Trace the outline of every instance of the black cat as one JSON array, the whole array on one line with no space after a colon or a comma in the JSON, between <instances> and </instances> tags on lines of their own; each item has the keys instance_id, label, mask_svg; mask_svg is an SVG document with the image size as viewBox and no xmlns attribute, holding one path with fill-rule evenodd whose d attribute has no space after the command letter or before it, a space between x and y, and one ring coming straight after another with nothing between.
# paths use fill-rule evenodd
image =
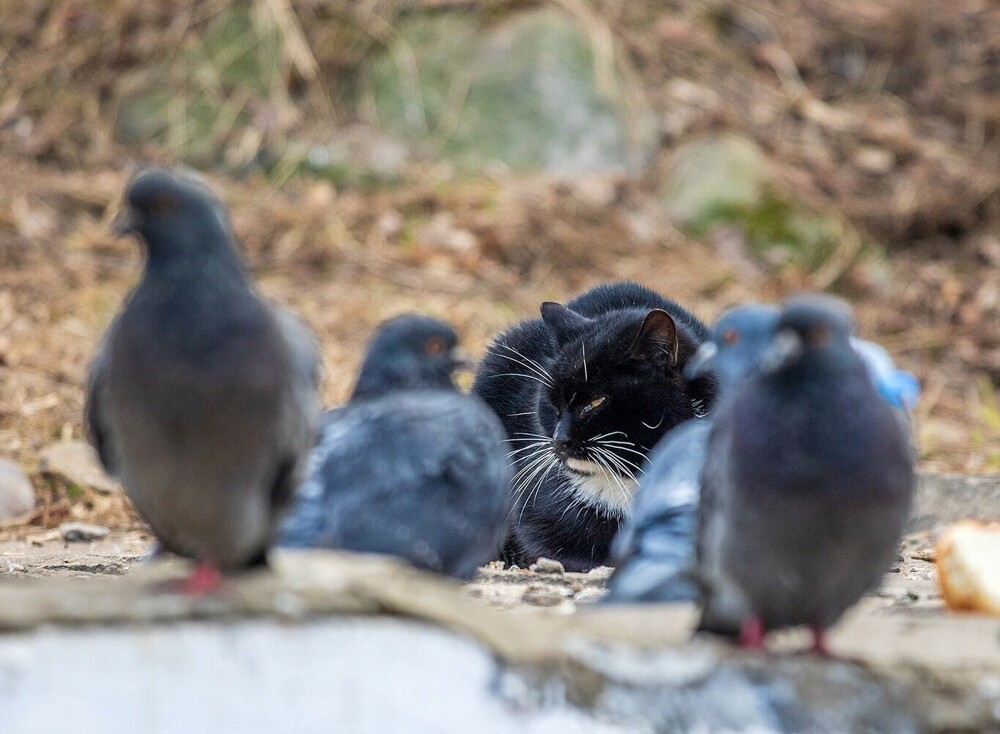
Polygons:
<instances>
[{"instance_id":1,"label":"black cat","mask_svg":"<svg viewBox=\"0 0 1000 734\"><path fill-rule=\"evenodd\" d=\"M604 563L621 521L628 515L640 468L649 450L675 425L708 412L716 392L711 377L688 381L682 376L685 364L709 334L705 325L681 306L636 283L624 282L600 285L564 305L548 302L541 305L542 318L521 322L496 338L479 368L473 390L500 416L512 447L509 455L515 472L511 531L502 560L524 566L543 556L561 561L567 570L585 570Z\"/></svg>"}]
</instances>

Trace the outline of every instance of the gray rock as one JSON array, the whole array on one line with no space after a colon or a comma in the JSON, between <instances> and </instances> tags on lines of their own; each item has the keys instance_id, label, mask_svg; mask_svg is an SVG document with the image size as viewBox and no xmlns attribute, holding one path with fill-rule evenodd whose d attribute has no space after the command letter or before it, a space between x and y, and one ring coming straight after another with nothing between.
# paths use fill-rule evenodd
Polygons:
<instances>
[{"instance_id":1,"label":"gray rock","mask_svg":"<svg viewBox=\"0 0 1000 734\"><path fill-rule=\"evenodd\" d=\"M399 40L371 64L373 105L382 127L388 132L450 160L463 169L481 169L497 162L522 170L540 169L559 175L573 175L588 171L629 170L643 164L655 142L655 119L647 109L637 109L613 54L598 54L584 25L563 11L552 8L517 12L499 24L490 25L471 13L417 14L402 21L396 28Z\"/></svg>"},{"instance_id":2,"label":"gray rock","mask_svg":"<svg viewBox=\"0 0 1000 734\"><path fill-rule=\"evenodd\" d=\"M98 463L96 455L90 445L83 441L74 440L59 442L46 447L39 453L39 465L42 472L51 474L81 488L89 488L105 494L110 494L120 491L120 485L107 476Z\"/></svg>"},{"instance_id":3,"label":"gray rock","mask_svg":"<svg viewBox=\"0 0 1000 734\"><path fill-rule=\"evenodd\" d=\"M562 563L557 560L541 557L535 563L530 566L530 570L537 573L548 574L565 574L565 569Z\"/></svg>"},{"instance_id":4,"label":"gray rock","mask_svg":"<svg viewBox=\"0 0 1000 734\"><path fill-rule=\"evenodd\" d=\"M737 135L727 134L715 137L708 137L682 145L670 157L660 197L668 216L682 226L697 226L717 217L725 210L743 210L755 207L761 203L769 177L762 152L753 141Z\"/></svg>"},{"instance_id":5,"label":"gray rock","mask_svg":"<svg viewBox=\"0 0 1000 734\"><path fill-rule=\"evenodd\" d=\"M84 523L72 522L74 523L64 523L59 526L59 531L62 538L67 542L89 542L101 539L105 537L110 533L109 528L99 525Z\"/></svg>"},{"instance_id":6,"label":"gray rock","mask_svg":"<svg viewBox=\"0 0 1000 734\"><path fill-rule=\"evenodd\" d=\"M27 513L33 509L35 502L35 496L34 489L29 479L20 466L12 462L0 459L0 522Z\"/></svg>"}]
</instances>

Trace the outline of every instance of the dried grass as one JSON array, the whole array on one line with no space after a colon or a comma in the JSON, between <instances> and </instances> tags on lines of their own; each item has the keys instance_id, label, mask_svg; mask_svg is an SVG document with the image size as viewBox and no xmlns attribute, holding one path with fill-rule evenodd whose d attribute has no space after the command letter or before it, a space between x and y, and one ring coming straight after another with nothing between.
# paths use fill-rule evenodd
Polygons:
<instances>
[{"instance_id":1,"label":"dried grass","mask_svg":"<svg viewBox=\"0 0 1000 734\"><path fill-rule=\"evenodd\" d=\"M917 412L924 467L965 471L995 470L1000 452L995 386L1000 380L1000 239L998 192L1000 109L995 86L1000 6L967 1L914 8L898 0L876 6L857 0L769 0L660 3L552 0L587 26L601 69L632 69L642 94L668 120L665 148L722 127L748 133L764 147L781 181L823 211L838 212L894 248L884 274L854 264L859 240L849 227L833 255L814 274L791 268L772 271L686 239L658 215L650 183L598 178L565 182L510 176L460 180L435 165L417 166L399 187L377 191L345 191L294 176L301 151L287 141L323 137L356 114L337 97L335 80L393 37L395 19L419 5L501 8L525 3L256 0L246 5L253 13L252 36L207 52L200 39L218 30L231 3L220 0L172 0L166 3L17 0L0 6L0 156L6 182L0 189L0 453L35 471L38 450L55 439L81 436L82 385L95 341L139 271L139 252L105 233L133 159L173 161L191 144L187 104L208 94L221 106L208 148L225 151L224 162L241 176L211 178L232 208L236 228L264 292L301 310L322 339L327 373L324 397L333 404L346 395L366 337L379 320L405 310L422 310L456 322L469 349L479 352L498 328L535 311L540 300L563 299L605 278L635 278L669 293L707 318L740 299L773 299L798 288L839 284L858 306L863 334L883 342L924 381L925 396ZM49 526L72 516L126 526L134 522L123 501L73 493L35 474L42 500L32 523ZM174 97L163 113L164 145L124 144L114 138L121 102L156 80ZM258 49L261 39L275 39L279 54L259 91L225 80L225 60ZM859 150L888 150L892 166L878 175L859 163ZM264 150L277 152L270 180L252 168Z\"/></svg>"}]
</instances>

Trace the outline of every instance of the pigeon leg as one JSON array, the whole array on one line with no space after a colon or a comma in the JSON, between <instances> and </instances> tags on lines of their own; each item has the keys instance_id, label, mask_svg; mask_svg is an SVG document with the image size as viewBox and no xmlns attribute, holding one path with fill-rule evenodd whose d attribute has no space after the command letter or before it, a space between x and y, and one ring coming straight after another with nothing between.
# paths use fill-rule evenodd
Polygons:
<instances>
[{"instance_id":1,"label":"pigeon leg","mask_svg":"<svg viewBox=\"0 0 1000 734\"><path fill-rule=\"evenodd\" d=\"M738 646L743 649L760 650L764 649L765 636L766 632L762 620L758 617L752 616L745 619L741 626L738 641Z\"/></svg>"},{"instance_id":2,"label":"pigeon leg","mask_svg":"<svg viewBox=\"0 0 1000 734\"><path fill-rule=\"evenodd\" d=\"M191 596L202 596L218 590L221 585L222 577L217 567L209 562L200 562L189 577L185 579L182 585L182 593Z\"/></svg>"},{"instance_id":3,"label":"pigeon leg","mask_svg":"<svg viewBox=\"0 0 1000 734\"><path fill-rule=\"evenodd\" d=\"M812 634L811 652L822 657L831 657L831 654L827 646L825 629L821 626L817 624L813 624L809 626Z\"/></svg>"}]
</instances>

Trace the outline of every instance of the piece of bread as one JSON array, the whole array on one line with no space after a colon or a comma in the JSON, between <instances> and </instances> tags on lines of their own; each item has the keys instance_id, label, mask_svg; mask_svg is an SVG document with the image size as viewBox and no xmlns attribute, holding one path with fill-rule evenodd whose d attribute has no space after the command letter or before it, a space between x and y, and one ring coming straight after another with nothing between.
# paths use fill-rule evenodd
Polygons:
<instances>
[{"instance_id":1,"label":"piece of bread","mask_svg":"<svg viewBox=\"0 0 1000 734\"><path fill-rule=\"evenodd\" d=\"M984 522L969 520L956 523L948 528L938 541L936 557L938 583L948 607L953 610L964 610L996 615L1000 615L1000 522Z\"/></svg>"}]
</instances>

